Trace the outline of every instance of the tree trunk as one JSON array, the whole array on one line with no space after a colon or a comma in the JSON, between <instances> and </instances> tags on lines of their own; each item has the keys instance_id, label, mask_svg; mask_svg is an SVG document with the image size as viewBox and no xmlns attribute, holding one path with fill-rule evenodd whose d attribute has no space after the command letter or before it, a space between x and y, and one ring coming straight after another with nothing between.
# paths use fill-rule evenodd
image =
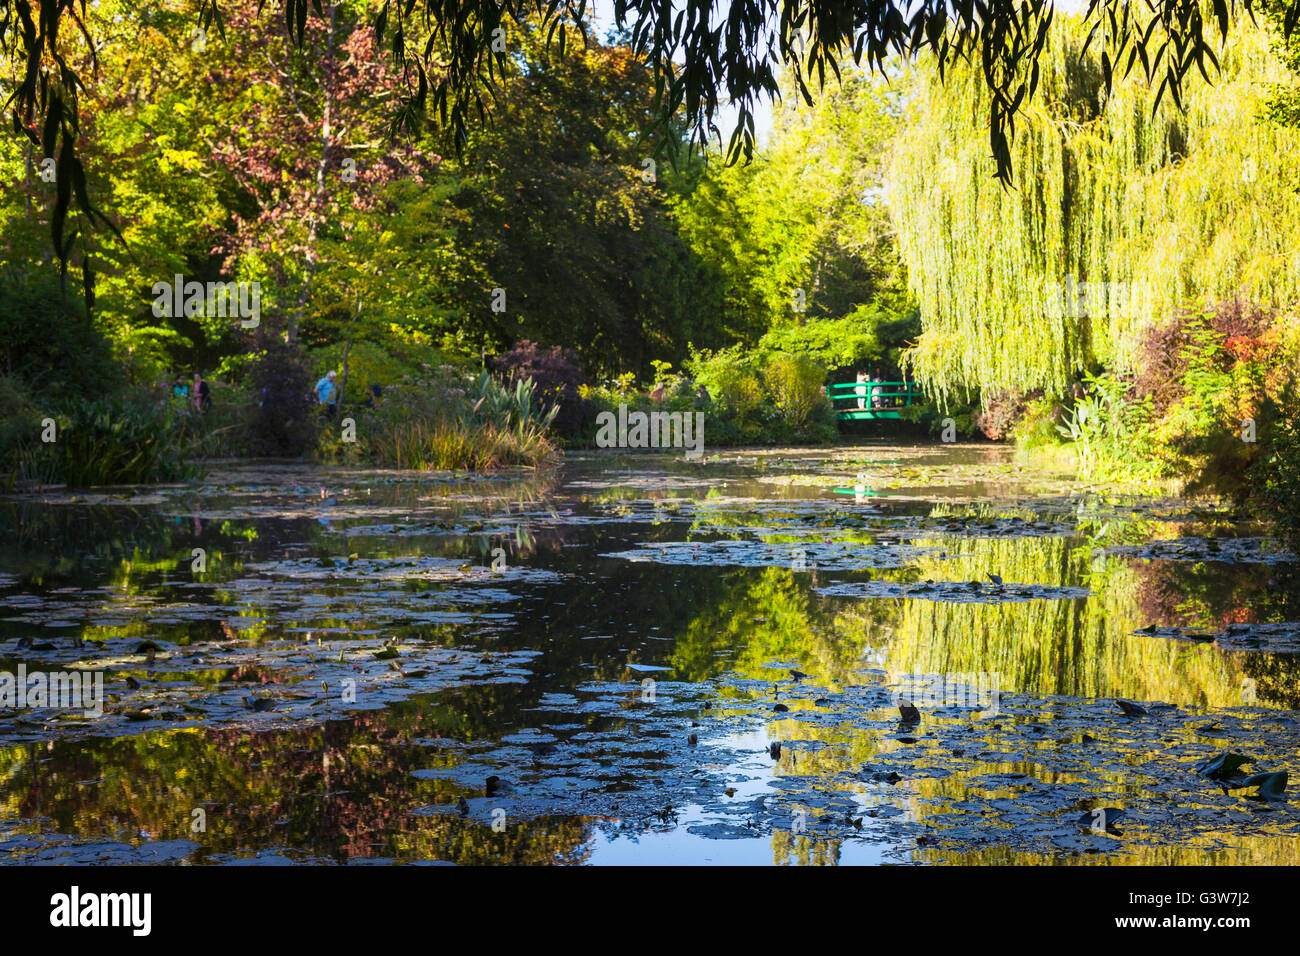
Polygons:
<instances>
[{"instance_id":1,"label":"tree trunk","mask_svg":"<svg viewBox=\"0 0 1300 956\"><path fill-rule=\"evenodd\" d=\"M308 233L304 256L304 275L296 309L290 316L287 337L290 342L295 342L310 299L312 278L318 258L316 248L320 218L320 206L325 193L325 178L331 154L332 134L331 128L335 78L334 59L334 42L336 27L336 4L331 3L329 7L328 31L326 37L326 52L323 75L323 111L320 135L321 149L317 166L313 194L308 215Z\"/></svg>"},{"instance_id":2,"label":"tree trunk","mask_svg":"<svg viewBox=\"0 0 1300 956\"><path fill-rule=\"evenodd\" d=\"M345 346L342 354L338 403L338 411L341 416L345 396L348 374L348 357L350 349L350 336L345 342Z\"/></svg>"}]
</instances>

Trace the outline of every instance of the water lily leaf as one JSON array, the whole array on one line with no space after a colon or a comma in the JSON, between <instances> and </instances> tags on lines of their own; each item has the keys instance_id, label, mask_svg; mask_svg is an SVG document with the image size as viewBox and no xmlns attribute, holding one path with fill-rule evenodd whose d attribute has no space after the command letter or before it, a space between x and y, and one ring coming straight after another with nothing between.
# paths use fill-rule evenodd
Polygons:
<instances>
[{"instance_id":1,"label":"water lily leaf","mask_svg":"<svg viewBox=\"0 0 1300 956\"><path fill-rule=\"evenodd\" d=\"M1078 824L1092 829L1109 830L1127 814L1123 808L1110 807L1091 809L1078 818Z\"/></svg>"},{"instance_id":2,"label":"water lily leaf","mask_svg":"<svg viewBox=\"0 0 1300 956\"><path fill-rule=\"evenodd\" d=\"M1252 758L1233 752L1226 752L1201 762L1196 766L1195 772L1202 776L1218 780L1228 780L1234 777L1241 766L1255 762Z\"/></svg>"},{"instance_id":3,"label":"water lily leaf","mask_svg":"<svg viewBox=\"0 0 1300 956\"><path fill-rule=\"evenodd\" d=\"M1281 800L1286 799L1284 795L1288 780L1288 773L1284 771L1259 773L1246 778L1242 782L1242 787L1258 787L1256 797L1267 800Z\"/></svg>"}]
</instances>

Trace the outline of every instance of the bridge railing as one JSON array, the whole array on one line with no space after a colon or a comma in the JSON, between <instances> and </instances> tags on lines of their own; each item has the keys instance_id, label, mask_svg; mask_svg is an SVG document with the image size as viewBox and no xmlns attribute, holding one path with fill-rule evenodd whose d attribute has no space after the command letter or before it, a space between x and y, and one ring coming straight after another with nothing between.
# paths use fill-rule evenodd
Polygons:
<instances>
[{"instance_id":1,"label":"bridge railing","mask_svg":"<svg viewBox=\"0 0 1300 956\"><path fill-rule=\"evenodd\" d=\"M924 402L924 393L916 382L891 382L839 383L826 387L826 393L838 415L844 417L849 414L881 413Z\"/></svg>"}]
</instances>

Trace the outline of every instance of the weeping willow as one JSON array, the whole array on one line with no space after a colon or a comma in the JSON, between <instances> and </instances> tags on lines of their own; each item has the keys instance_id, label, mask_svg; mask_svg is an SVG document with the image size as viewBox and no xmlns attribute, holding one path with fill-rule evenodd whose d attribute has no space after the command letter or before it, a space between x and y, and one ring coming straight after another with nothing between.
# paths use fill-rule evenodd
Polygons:
<instances>
[{"instance_id":1,"label":"weeping willow","mask_svg":"<svg viewBox=\"0 0 1300 956\"><path fill-rule=\"evenodd\" d=\"M997 568L1008 581L1059 587L1089 587L1090 598L989 603L966 603L910 600L903 603L886 656L891 674L961 674L979 672L997 674L999 691L1095 698L1118 696L1217 707L1241 706L1247 674L1242 655L1229 654L1209 646L1141 636L1134 633L1144 622L1136 603L1138 579L1132 564L1113 557L1098 560L1091 547L1062 538L949 539L947 559L922 558L917 561L918 577L975 577L985 568ZM1261 694L1260 705L1279 706L1269 694Z\"/></svg>"},{"instance_id":2,"label":"weeping willow","mask_svg":"<svg viewBox=\"0 0 1300 956\"><path fill-rule=\"evenodd\" d=\"M1271 124L1261 113L1272 89L1295 82L1272 51L1267 29L1241 23L1220 58L1222 72L1208 85L1199 77L1187 84L1182 112L1167 95L1157 110L1139 67L1104 97L1101 68L1093 49L1082 55L1085 30L1076 18L1059 21L1041 68L1039 91L1016 124L1013 152L1014 187L1006 190L996 181L987 141L988 95L970 69L952 70L943 82L920 67L904 131L895 143L888 195L911 288L921 307L923 334L904 357L917 376L944 400L978 389L1065 392L1081 371L1098 364L1120 371L1133 368L1137 331L1186 304L1240 294L1259 304L1288 308L1300 295L1300 133Z\"/></svg>"}]
</instances>

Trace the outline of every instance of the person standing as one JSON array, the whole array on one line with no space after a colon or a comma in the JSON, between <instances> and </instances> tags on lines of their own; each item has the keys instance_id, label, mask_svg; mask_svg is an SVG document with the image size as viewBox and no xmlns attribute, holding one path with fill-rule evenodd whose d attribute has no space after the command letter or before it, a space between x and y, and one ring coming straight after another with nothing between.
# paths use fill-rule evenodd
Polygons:
<instances>
[{"instance_id":1,"label":"person standing","mask_svg":"<svg viewBox=\"0 0 1300 956\"><path fill-rule=\"evenodd\" d=\"M868 379L865 369L859 368L856 375L856 384L855 393L857 397L857 405L858 409L866 409L866 404L868 391L865 385Z\"/></svg>"},{"instance_id":2,"label":"person standing","mask_svg":"<svg viewBox=\"0 0 1300 956\"><path fill-rule=\"evenodd\" d=\"M194 376L194 382L192 392L196 410L200 412L205 412L211 408L212 402L210 388L207 382L203 380L200 373L196 372Z\"/></svg>"},{"instance_id":3,"label":"person standing","mask_svg":"<svg viewBox=\"0 0 1300 956\"><path fill-rule=\"evenodd\" d=\"M333 417L336 406L338 390L335 384L336 372L330 369L317 383L314 390L319 403L327 417Z\"/></svg>"},{"instance_id":4,"label":"person standing","mask_svg":"<svg viewBox=\"0 0 1300 956\"><path fill-rule=\"evenodd\" d=\"M173 396L177 398L184 399L188 398L189 394L189 388L183 377L183 373L177 373L172 388Z\"/></svg>"}]
</instances>

